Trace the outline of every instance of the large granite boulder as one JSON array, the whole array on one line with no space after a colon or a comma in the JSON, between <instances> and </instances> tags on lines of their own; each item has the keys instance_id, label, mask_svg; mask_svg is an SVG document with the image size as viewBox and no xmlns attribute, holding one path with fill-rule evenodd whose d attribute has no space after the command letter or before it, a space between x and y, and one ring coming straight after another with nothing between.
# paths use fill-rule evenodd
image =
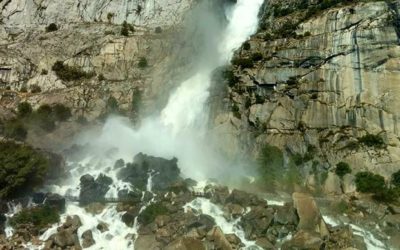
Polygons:
<instances>
[{"instance_id":1,"label":"large granite boulder","mask_svg":"<svg viewBox=\"0 0 400 250\"><path fill-rule=\"evenodd\" d=\"M140 153L134 157L133 163L129 163L123 168L121 168L118 174L118 178L125 182L129 182L137 188L142 190L146 190L149 181L150 175L152 182L152 189L156 191L164 191L173 184L180 180L179 173L180 175L180 170L178 167L176 158L169 160L163 158L150 156Z\"/></svg>"},{"instance_id":2,"label":"large granite boulder","mask_svg":"<svg viewBox=\"0 0 400 250\"><path fill-rule=\"evenodd\" d=\"M108 192L109 188L109 187L112 183L113 182L111 178L101 174L95 179L94 178L94 177L88 174L86 174L80 178L80 189L79 200L81 205L86 205L93 202L98 202L104 200L104 195Z\"/></svg>"},{"instance_id":3,"label":"large granite boulder","mask_svg":"<svg viewBox=\"0 0 400 250\"><path fill-rule=\"evenodd\" d=\"M311 195L304 193L300 193L296 192L292 195L294 207L296 209L299 219L298 230L302 230L309 231L313 233L317 233L321 237L325 237L329 235L328 227L322 217L318 207L314 199Z\"/></svg>"}]
</instances>

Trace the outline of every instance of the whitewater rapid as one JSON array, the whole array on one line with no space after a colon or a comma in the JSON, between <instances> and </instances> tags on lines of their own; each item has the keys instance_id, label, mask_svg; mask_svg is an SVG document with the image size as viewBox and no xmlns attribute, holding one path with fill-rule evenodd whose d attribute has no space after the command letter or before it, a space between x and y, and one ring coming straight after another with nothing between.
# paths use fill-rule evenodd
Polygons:
<instances>
[{"instance_id":1,"label":"whitewater rapid","mask_svg":"<svg viewBox=\"0 0 400 250\"><path fill-rule=\"evenodd\" d=\"M207 117L206 104L211 83L211 75L214 69L229 63L235 50L239 48L257 29L258 23L258 12L264 0L238 0L236 4L226 8L225 13L227 23L216 49L217 53L213 53L213 58L206 58L207 63L198 66L197 72L180 84L170 96L168 103L158 116L144 118L139 128L133 129L127 118L117 117L112 117L107 120L99 136L81 135L77 142L90 148L85 159L78 162L68 161L68 166L71 174L69 179L57 185L50 186L45 190L63 195L78 196L80 191L80 177L85 174L89 174L96 178L99 174L104 174L112 178L113 183L105 197L117 197L118 190L131 188L130 184L117 180L117 170L110 168L116 160L123 159L127 162L131 162L134 155L140 152L150 155L167 158L177 157L183 176L199 180L216 177L220 174L226 174L222 166L223 158L213 151L204 137L206 130ZM121 220L123 213L117 212L115 205L108 205L100 214L92 215L76 204L67 201L66 213L62 215L61 222L51 228L40 237L44 241L57 231L57 227L63 223L68 215L79 215L82 225L78 231L79 238L85 230L91 230L96 243L88 249L132 249L134 245L138 228L137 217L133 227L126 226ZM253 244L245 240L243 231L233 222L221 221L221 213L212 214L216 206L211 204L206 200L197 200L193 203L188 205L214 209L205 211L215 218L224 229L237 234L247 246ZM107 223L110 231L100 232L96 226L101 222ZM147 190L151 192L153 172L148 174ZM139 210L143 211L150 201ZM29 246L30 250L36 248Z\"/></svg>"}]
</instances>

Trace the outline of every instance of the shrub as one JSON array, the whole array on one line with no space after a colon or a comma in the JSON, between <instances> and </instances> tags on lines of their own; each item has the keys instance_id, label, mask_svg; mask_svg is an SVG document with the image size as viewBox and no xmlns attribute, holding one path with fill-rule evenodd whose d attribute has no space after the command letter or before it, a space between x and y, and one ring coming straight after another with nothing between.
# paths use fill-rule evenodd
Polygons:
<instances>
[{"instance_id":1,"label":"shrub","mask_svg":"<svg viewBox=\"0 0 400 250\"><path fill-rule=\"evenodd\" d=\"M385 187L385 188L378 190L374 193L373 197L376 201L383 202L392 202L396 201L399 197L399 194L397 190L395 189Z\"/></svg>"},{"instance_id":2,"label":"shrub","mask_svg":"<svg viewBox=\"0 0 400 250\"><path fill-rule=\"evenodd\" d=\"M122 25L121 31L121 35L124 36L129 36L129 30L128 25L126 21L124 21Z\"/></svg>"},{"instance_id":3,"label":"shrub","mask_svg":"<svg viewBox=\"0 0 400 250\"><path fill-rule=\"evenodd\" d=\"M39 107L35 114L34 119L37 125L39 125L40 128L48 132L50 132L54 130L55 128L55 122L52 113L53 110L52 109L48 104L44 104Z\"/></svg>"},{"instance_id":4,"label":"shrub","mask_svg":"<svg viewBox=\"0 0 400 250\"><path fill-rule=\"evenodd\" d=\"M0 173L0 199L16 197L27 192L33 191L33 189L43 184L49 165L48 160L41 154L30 147L25 145L17 144L13 142L0 142L0 164L1 168Z\"/></svg>"},{"instance_id":5,"label":"shrub","mask_svg":"<svg viewBox=\"0 0 400 250\"><path fill-rule=\"evenodd\" d=\"M52 208L48 206L38 207L28 208L24 209L15 215L10 219L10 225L14 227L21 225L28 224L33 224L38 230L43 229L51 225L59 222L60 217L56 209Z\"/></svg>"},{"instance_id":6,"label":"shrub","mask_svg":"<svg viewBox=\"0 0 400 250\"><path fill-rule=\"evenodd\" d=\"M357 191L365 193L374 193L385 188L385 181L383 177L379 175L371 173L371 172L366 171L364 172L360 172L356 174L356 178L355 180Z\"/></svg>"},{"instance_id":7,"label":"shrub","mask_svg":"<svg viewBox=\"0 0 400 250\"><path fill-rule=\"evenodd\" d=\"M251 57L254 62L259 61L260 61L264 58L263 57L262 53L258 52L254 53L253 53Z\"/></svg>"},{"instance_id":8,"label":"shrub","mask_svg":"<svg viewBox=\"0 0 400 250\"><path fill-rule=\"evenodd\" d=\"M18 121L11 121L5 124L4 133L5 137L10 138L21 141L24 141L26 138L28 133L26 129L22 123Z\"/></svg>"},{"instance_id":9,"label":"shrub","mask_svg":"<svg viewBox=\"0 0 400 250\"><path fill-rule=\"evenodd\" d=\"M104 81L105 79L104 75L103 74L99 74L98 77L99 82L100 81Z\"/></svg>"},{"instance_id":10,"label":"shrub","mask_svg":"<svg viewBox=\"0 0 400 250\"><path fill-rule=\"evenodd\" d=\"M26 87L21 87L20 92L25 93L27 93L28 92Z\"/></svg>"},{"instance_id":11,"label":"shrub","mask_svg":"<svg viewBox=\"0 0 400 250\"><path fill-rule=\"evenodd\" d=\"M46 28L46 32L53 32L58 30L58 28L56 24L54 23L49 24Z\"/></svg>"},{"instance_id":12,"label":"shrub","mask_svg":"<svg viewBox=\"0 0 400 250\"><path fill-rule=\"evenodd\" d=\"M168 213L168 209L160 203L153 203L146 207L142 213L138 216L138 222L144 225L146 225L154 221L157 216L166 214Z\"/></svg>"},{"instance_id":13,"label":"shrub","mask_svg":"<svg viewBox=\"0 0 400 250\"><path fill-rule=\"evenodd\" d=\"M48 74L48 70L44 69L42 69L41 74L42 75L47 75Z\"/></svg>"},{"instance_id":14,"label":"shrub","mask_svg":"<svg viewBox=\"0 0 400 250\"><path fill-rule=\"evenodd\" d=\"M238 79L234 74L235 73L231 70L224 70L222 73L223 78L227 81L229 87L232 87L237 83Z\"/></svg>"},{"instance_id":15,"label":"shrub","mask_svg":"<svg viewBox=\"0 0 400 250\"><path fill-rule=\"evenodd\" d=\"M250 50L251 48L251 46L249 42L245 42L243 45L243 49L246 50Z\"/></svg>"},{"instance_id":16,"label":"shrub","mask_svg":"<svg viewBox=\"0 0 400 250\"><path fill-rule=\"evenodd\" d=\"M400 187L400 170L392 174L392 178L391 182L394 186L399 187Z\"/></svg>"},{"instance_id":17,"label":"shrub","mask_svg":"<svg viewBox=\"0 0 400 250\"><path fill-rule=\"evenodd\" d=\"M31 93L40 93L41 92L41 88L37 85L31 85L31 89L30 87L31 91Z\"/></svg>"},{"instance_id":18,"label":"shrub","mask_svg":"<svg viewBox=\"0 0 400 250\"><path fill-rule=\"evenodd\" d=\"M62 104L55 104L52 109L52 114L53 112L54 118L58 121L65 121L69 119L72 115L71 113L71 109L70 108L65 106Z\"/></svg>"},{"instance_id":19,"label":"shrub","mask_svg":"<svg viewBox=\"0 0 400 250\"><path fill-rule=\"evenodd\" d=\"M253 61L249 58L236 58L234 59L233 59L232 63L237 66L239 66L244 69L245 68L252 68L254 66Z\"/></svg>"},{"instance_id":20,"label":"shrub","mask_svg":"<svg viewBox=\"0 0 400 250\"><path fill-rule=\"evenodd\" d=\"M335 172L338 176L342 178L343 176L352 172L352 171L349 164L348 164L344 162L339 162L336 166Z\"/></svg>"},{"instance_id":21,"label":"shrub","mask_svg":"<svg viewBox=\"0 0 400 250\"><path fill-rule=\"evenodd\" d=\"M359 139L359 142L364 144L365 145L369 147L373 147L380 148L384 147L385 144L383 140L379 135L367 134Z\"/></svg>"},{"instance_id":22,"label":"shrub","mask_svg":"<svg viewBox=\"0 0 400 250\"><path fill-rule=\"evenodd\" d=\"M114 13L110 13L110 11L107 15L108 22L111 23L113 16L114 18Z\"/></svg>"},{"instance_id":23,"label":"shrub","mask_svg":"<svg viewBox=\"0 0 400 250\"><path fill-rule=\"evenodd\" d=\"M145 57L141 57L139 60L138 67L143 69L144 68L148 67L148 62L146 58Z\"/></svg>"},{"instance_id":24,"label":"shrub","mask_svg":"<svg viewBox=\"0 0 400 250\"><path fill-rule=\"evenodd\" d=\"M26 117L32 114L33 109L32 108L31 104L27 102L22 102L18 104L17 111L19 117Z\"/></svg>"},{"instance_id":25,"label":"shrub","mask_svg":"<svg viewBox=\"0 0 400 250\"><path fill-rule=\"evenodd\" d=\"M155 29L155 33L159 33L157 34L162 33L162 28L160 27L156 27Z\"/></svg>"},{"instance_id":26,"label":"shrub","mask_svg":"<svg viewBox=\"0 0 400 250\"><path fill-rule=\"evenodd\" d=\"M94 76L94 73L87 73L76 67L73 67L66 65L61 61L56 61L52 68L52 69L60 79L67 81L72 81L79 80L85 78L90 78Z\"/></svg>"}]
</instances>

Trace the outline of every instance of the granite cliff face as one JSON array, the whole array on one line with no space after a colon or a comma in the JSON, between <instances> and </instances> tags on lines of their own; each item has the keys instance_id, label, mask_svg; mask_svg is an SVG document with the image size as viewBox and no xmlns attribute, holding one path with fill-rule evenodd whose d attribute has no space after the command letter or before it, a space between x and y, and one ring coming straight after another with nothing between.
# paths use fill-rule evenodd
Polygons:
<instances>
[{"instance_id":1,"label":"granite cliff face","mask_svg":"<svg viewBox=\"0 0 400 250\"><path fill-rule=\"evenodd\" d=\"M215 89L220 89L218 97L225 96L224 102L213 99L213 104L225 110L213 114L213 129L218 134L224 134L225 150L230 153L244 151L256 155L262 145L266 143L278 146L290 154L313 155L305 164L304 173L311 169L312 161L319 162L320 169L330 170L340 161L349 162L355 171L369 170L388 177L399 168L400 145L398 125L400 108L397 102L400 92L398 82L400 78L399 69L399 37L398 12L399 2L369 1L351 2L289 1L285 2L269 1L260 15L263 21L262 28L236 53L233 64L228 91L221 87ZM367 146L359 141L366 134L377 135L383 139L385 147ZM340 185L333 184L340 193Z\"/></svg>"},{"instance_id":2,"label":"granite cliff face","mask_svg":"<svg viewBox=\"0 0 400 250\"><path fill-rule=\"evenodd\" d=\"M155 97L168 92L173 87L171 82L181 69L182 61L178 58L184 51L182 40L177 39L177 32L182 29L182 20L192 4L190 0L165 1L37 1L0 1L1 16L0 35L0 119L4 121L16 116L15 110L18 104L25 101L31 103L34 109L44 104L61 103L72 109L74 117L84 117L89 121L97 118L107 111L109 100L115 100L119 110L129 116L137 116L139 104L143 110L152 110L163 100ZM63 77L54 70L55 63L61 61L67 75ZM70 125L67 134L74 133ZM171 79L170 83L164 79Z\"/></svg>"}]
</instances>

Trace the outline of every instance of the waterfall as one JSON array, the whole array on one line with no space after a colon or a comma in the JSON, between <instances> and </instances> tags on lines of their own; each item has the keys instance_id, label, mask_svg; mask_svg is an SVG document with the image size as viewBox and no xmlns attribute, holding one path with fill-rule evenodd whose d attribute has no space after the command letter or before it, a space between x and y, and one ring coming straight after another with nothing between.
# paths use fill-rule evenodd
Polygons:
<instances>
[{"instance_id":1,"label":"waterfall","mask_svg":"<svg viewBox=\"0 0 400 250\"><path fill-rule=\"evenodd\" d=\"M211 84L211 75L214 69L229 63L235 50L256 31L258 22L258 12L264 0L238 0L236 4L226 9L227 22L220 35L218 42L212 52L203 51L209 57L201 59L205 63L200 63L195 73L185 81L170 95L168 103L158 116L145 118L138 129L133 129L126 118L118 117L112 117L107 120L99 136L81 136L79 142L83 144L89 144L91 149L86 159L80 162L68 162L72 176L62 184L48 187L48 191L56 192L62 195L79 195L79 178L84 174L89 174L95 177L103 173L112 178L113 184L105 197L116 197L118 189L130 189L128 184L117 179L117 170L109 167L117 160L121 158L129 162L135 154L140 152L166 158L178 157L183 176L199 180L213 177L217 174L226 174L226 169L221 169L223 159L209 147L205 138L207 117L206 104L209 94L209 88ZM131 249L135 239L130 236L137 233L138 225L136 217L134 227L127 227L121 220L122 213L118 213L114 205L107 206L102 213L95 215L90 214L80 207L68 202L66 212L62 217L62 221L69 215L78 215L83 223L78 232L79 238L85 230L92 230L94 239L97 243L89 249ZM96 227L99 222L106 222L111 229L105 234L101 233ZM55 233L58 225L54 225L40 238L45 241L51 234ZM148 173L147 190L151 192L152 188L152 177L158 173ZM119 149L108 154L104 154L110 149ZM240 232L236 227L232 226L231 231ZM139 210L141 211L153 201L150 201Z\"/></svg>"}]
</instances>

